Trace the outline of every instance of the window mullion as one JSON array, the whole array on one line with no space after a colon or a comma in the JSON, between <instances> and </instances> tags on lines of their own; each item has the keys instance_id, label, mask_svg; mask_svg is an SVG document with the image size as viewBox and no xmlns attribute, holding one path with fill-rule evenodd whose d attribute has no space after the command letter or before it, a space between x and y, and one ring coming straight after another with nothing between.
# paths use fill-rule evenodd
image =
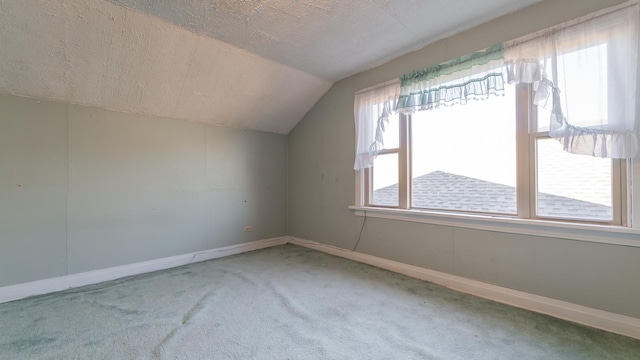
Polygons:
<instances>
[{"instance_id":1,"label":"window mullion","mask_svg":"<svg viewBox=\"0 0 640 360\"><path fill-rule=\"evenodd\" d=\"M399 198L398 207L402 209L408 209L410 206L410 178L409 174L410 172L408 143L409 141L407 115L401 113L399 116L399 137L398 170L398 178L399 182L398 191Z\"/></svg>"},{"instance_id":2,"label":"window mullion","mask_svg":"<svg viewBox=\"0 0 640 360\"><path fill-rule=\"evenodd\" d=\"M617 225L628 226L628 221L626 208L627 208L626 177L626 160L614 159L612 162L612 200L613 220L613 224Z\"/></svg>"},{"instance_id":3,"label":"window mullion","mask_svg":"<svg viewBox=\"0 0 640 360\"><path fill-rule=\"evenodd\" d=\"M532 147L534 143L529 134L529 129L536 123L530 124L531 119L535 119L535 107L532 106L532 98L530 86L528 85L519 84L516 88L516 187L517 215L521 218L531 218L535 213L535 199L530 195L534 193L535 177L535 169L531 167L535 165L535 152Z\"/></svg>"},{"instance_id":4,"label":"window mullion","mask_svg":"<svg viewBox=\"0 0 640 360\"><path fill-rule=\"evenodd\" d=\"M371 186L373 179L373 167L369 168L367 168L363 170L365 173L364 179L363 184L364 182L364 188L365 200L364 202L366 206L367 206L371 205L372 199L372 186Z\"/></svg>"},{"instance_id":5,"label":"window mullion","mask_svg":"<svg viewBox=\"0 0 640 360\"><path fill-rule=\"evenodd\" d=\"M640 228L640 155L636 155L636 157L628 161L626 185L628 190L626 198L628 209L628 213L627 217L629 220L628 226L634 228Z\"/></svg>"}]
</instances>

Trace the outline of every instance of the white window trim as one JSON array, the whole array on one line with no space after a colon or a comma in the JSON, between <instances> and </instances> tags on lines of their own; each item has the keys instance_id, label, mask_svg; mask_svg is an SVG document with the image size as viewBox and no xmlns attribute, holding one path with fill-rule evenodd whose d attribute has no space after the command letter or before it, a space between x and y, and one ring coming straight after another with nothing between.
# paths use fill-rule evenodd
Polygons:
<instances>
[{"instance_id":1,"label":"white window trim","mask_svg":"<svg viewBox=\"0 0 640 360\"><path fill-rule=\"evenodd\" d=\"M415 210L362 206L349 206L356 216L429 224L498 232L556 238L635 247L640 247L640 229L609 225L601 225L589 223L579 223L533 219L524 219L513 217L474 214L456 213L422 210Z\"/></svg>"},{"instance_id":2,"label":"white window trim","mask_svg":"<svg viewBox=\"0 0 640 360\"><path fill-rule=\"evenodd\" d=\"M518 212L519 218L537 220L562 221L588 223L599 225L628 227L629 221L627 202L627 186L622 186L622 182L627 182L627 160L621 159L611 159L612 189L612 219L608 221L591 220L576 218L568 218L537 215L536 204L536 197L538 193L538 185L536 179L537 173L536 147L538 139L552 139L546 131L538 131L538 120L537 107L533 105L533 90L531 85L519 84L516 88L516 116L518 141L516 141L517 151L517 166L529 167L522 170L518 169L517 174L526 175L519 177L517 188L519 201L522 197L522 204L519 204ZM523 106L523 102L528 106Z\"/></svg>"},{"instance_id":3,"label":"white window trim","mask_svg":"<svg viewBox=\"0 0 640 360\"><path fill-rule=\"evenodd\" d=\"M355 205L348 207L358 216L456 227L498 232L546 237L636 247L640 247L640 211L637 210L640 197L631 198L631 194L640 194L640 181L634 181L630 179L640 179L640 155L632 159L628 168L629 174L627 178L629 193L625 191L621 195L623 201L633 204L631 213L633 218L629 219L633 227L588 222L566 221L559 219L549 219L532 217L526 218L504 215L442 211L425 209L411 209L401 206L397 208L370 206L366 205L368 188L365 183L367 179L366 170L356 171L356 197ZM531 207L530 202L535 194L527 190L524 194L519 192L518 196L529 197L528 201L518 202L525 205L523 209L518 208L518 213L522 215L524 209L526 215L530 216ZM527 86L519 87L516 97L526 98L531 96ZM525 166L533 166L529 160L531 149L519 149L524 150L527 161L519 162ZM529 111L526 107L517 107L521 112L516 116L530 116ZM531 141L521 141L519 146L530 147ZM402 165L399 173L410 176ZM401 132L401 136L407 136L407 130L406 126ZM518 121L519 126L529 126L527 122ZM410 192L410 181L400 178L400 181L408 181L407 188ZM529 132L525 131L523 136L530 137ZM411 159L403 159L401 163L405 163ZM525 183L532 179L524 179ZM518 188L522 188L520 182Z\"/></svg>"},{"instance_id":4,"label":"white window trim","mask_svg":"<svg viewBox=\"0 0 640 360\"><path fill-rule=\"evenodd\" d=\"M398 155L406 154L403 159L399 158L399 182L398 207L386 207L370 206L366 203L371 197L370 184L366 184L368 170L356 171L356 200L355 205L348 207L358 216L413 222L489 231L610 244L633 247L640 247L640 154L633 159L612 161L612 197L613 221L604 222L575 219L549 218L536 215L536 175L535 162L537 138L549 135L539 131L529 131L525 126L535 126L535 108L531 107L532 99L531 87L519 86L516 94L517 102L527 101L528 107L516 106L517 128L516 156L517 160L517 215L458 212L434 209L415 209L410 207L411 180L411 167L407 166L411 159L411 152L399 152ZM399 133L404 137L406 145L407 127ZM626 3L615 9L631 6ZM611 10L607 10L597 15L599 16ZM637 0L629 4L637 5ZM569 22L567 26L572 26L573 22Z\"/></svg>"}]
</instances>

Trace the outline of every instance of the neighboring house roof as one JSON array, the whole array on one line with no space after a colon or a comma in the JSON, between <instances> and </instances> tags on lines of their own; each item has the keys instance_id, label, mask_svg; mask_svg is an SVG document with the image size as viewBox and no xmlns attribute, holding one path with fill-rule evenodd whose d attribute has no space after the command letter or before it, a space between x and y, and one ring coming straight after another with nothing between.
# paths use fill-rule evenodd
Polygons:
<instances>
[{"instance_id":1,"label":"neighboring house roof","mask_svg":"<svg viewBox=\"0 0 640 360\"><path fill-rule=\"evenodd\" d=\"M414 178L412 184L412 207L419 208L512 214L516 213L516 188L505 185L440 171L436 171ZM539 193L538 202L538 212L541 216L578 218L603 220L612 218L612 208L604 205L545 193ZM398 184L390 186L374 191L373 201L376 205L397 206L398 202Z\"/></svg>"}]
</instances>

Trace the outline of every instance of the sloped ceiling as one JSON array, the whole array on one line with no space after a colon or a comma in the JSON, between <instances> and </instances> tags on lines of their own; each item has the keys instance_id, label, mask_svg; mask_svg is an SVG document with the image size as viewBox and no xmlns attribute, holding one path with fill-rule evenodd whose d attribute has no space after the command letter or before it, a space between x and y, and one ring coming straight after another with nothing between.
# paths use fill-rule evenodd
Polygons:
<instances>
[{"instance_id":1,"label":"sloped ceiling","mask_svg":"<svg viewBox=\"0 0 640 360\"><path fill-rule=\"evenodd\" d=\"M531 4L539 0L363 0L357 1L323 0L0 0L0 91L136 113L148 114L228 126L287 134L330 86L333 82L382 63L439 39Z\"/></svg>"}]
</instances>

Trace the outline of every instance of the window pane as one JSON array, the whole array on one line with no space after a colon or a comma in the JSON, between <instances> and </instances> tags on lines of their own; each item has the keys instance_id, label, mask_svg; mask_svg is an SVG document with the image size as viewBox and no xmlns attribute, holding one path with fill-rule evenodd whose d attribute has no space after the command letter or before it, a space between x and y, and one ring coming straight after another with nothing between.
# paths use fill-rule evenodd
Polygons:
<instances>
[{"instance_id":1,"label":"window pane","mask_svg":"<svg viewBox=\"0 0 640 360\"><path fill-rule=\"evenodd\" d=\"M508 86L504 97L494 96L482 101L471 101L464 105L459 105L415 113L412 118L412 207L421 208L512 214L516 214L516 154L515 87Z\"/></svg>"},{"instance_id":2,"label":"window pane","mask_svg":"<svg viewBox=\"0 0 640 360\"><path fill-rule=\"evenodd\" d=\"M394 149L399 147L399 114L394 115L389 117L389 122L385 128L384 137L384 149Z\"/></svg>"},{"instance_id":3,"label":"window pane","mask_svg":"<svg viewBox=\"0 0 640 360\"><path fill-rule=\"evenodd\" d=\"M605 159L573 154L563 151L562 146L556 139L537 139L537 178L538 182L537 205L537 216L545 217L607 221L612 221L612 164L610 159Z\"/></svg>"},{"instance_id":4,"label":"window pane","mask_svg":"<svg viewBox=\"0 0 640 360\"><path fill-rule=\"evenodd\" d=\"M373 192L372 193L371 204L375 205L394 206L398 206L398 182L398 153L389 154L379 155L374 161L372 183Z\"/></svg>"},{"instance_id":5,"label":"window pane","mask_svg":"<svg viewBox=\"0 0 640 360\"><path fill-rule=\"evenodd\" d=\"M550 127L551 112L544 108L539 106L538 108L537 106L537 131L540 132L549 131Z\"/></svg>"}]
</instances>

